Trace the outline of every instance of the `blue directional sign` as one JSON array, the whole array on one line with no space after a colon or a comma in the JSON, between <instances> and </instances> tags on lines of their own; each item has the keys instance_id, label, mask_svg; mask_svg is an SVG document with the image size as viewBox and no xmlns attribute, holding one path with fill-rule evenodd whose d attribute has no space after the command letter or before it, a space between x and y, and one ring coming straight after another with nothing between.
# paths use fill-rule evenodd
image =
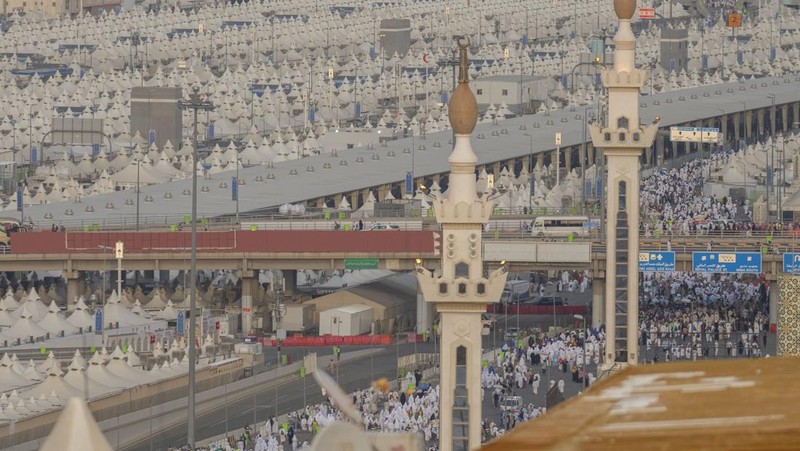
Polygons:
<instances>
[{"instance_id":1,"label":"blue directional sign","mask_svg":"<svg viewBox=\"0 0 800 451\"><path fill-rule=\"evenodd\" d=\"M102 333L104 320L103 322L103 313L102 309L97 309L95 313L95 333L99 334Z\"/></svg>"},{"instance_id":2,"label":"blue directional sign","mask_svg":"<svg viewBox=\"0 0 800 451\"><path fill-rule=\"evenodd\" d=\"M783 273L789 273L796 274L800 273L800 253L783 253Z\"/></svg>"},{"instance_id":3,"label":"blue directional sign","mask_svg":"<svg viewBox=\"0 0 800 451\"><path fill-rule=\"evenodd\" d=\"M697 272L726 273L751 273L760 274L762 271L762 257L760 253L756 252L693 252L692 259L692 271Z\"/></svg>"},{"instance_id":4,"label":"blue directional sign","mask_svg":"<svg viewBox=\"0 0 800 451\"><path fill-rule=\"evenodd\" d=\"M207 134L209 139L213 139L215 134L215 130L214 125L213 123L209 123L208 126Z\"/></svg>"},{"instance_id":5,"label":"blue directional sign","mask_svg":"<svg viewBox=\"0 0 800 451\"><path fill-rule=\"evenodd\" d=\"M638 268L640 272L671 272L675 271L675 251L655 251L641 250L639 253L639 259Z\"/></svg>"},{"instance_id":6,"label":"blue directional sign","mask_svg":"<svg viewBox=\"0 0 800 451\"><path fill-rule=\"evenodd\" d=\"M17 207L17 211L23 211L23 207L24 203L23 198L23 191L22 187L18 187L16 193Z\"/></svg>"},{"instance_id":7,"label":"blue directional sign","mask_svg":"<svg viewBox=\"0 0 800 451\"><path fill-rule=\"evenodd\" d=\"M238 199L238 181L236 177L232 177L231 182L232 201L237 201Z\"/></svg>"},{"instance_id":8,"label":"blue directional sign","mask_svg":"<svg viewBox=\"0 0 800 451\"><path fill-rule=\"evenodd\" d=\"M177 322L176 327L178 335L182 336L184 333L185 318L184 311L180 310L177 315Z\"/></svg>"},{"instance_id":9,"label":"blue directional sign","mask_svg":"<svg viewBox=\"0 0 800 451\"><path fill-rule=\"evenodd\" d=\"M98 144L93 144L92 149L92 154L95 155L99 154L100 150L100 145Z\"/></svg>"},{"instance_id":10,"label":"blue directional sign","mask_svg":"<svg viewBox=\"0 0 800 451\"><path fill-rule=\"evenodd\" d=\"M406 173L405 184L405 189L407 193L411 193L413 189L413 180L411 171Z\"/></svg>"},{"instance_id":11,"label":"blue directional sign","mask_svg":"<svg viewBox=\"0 0 800 451\"><path fill-rule=\"evenodd\" d=\"M30 156L30 161L33 165L34 164L37 162L37 154L38 152L36 147L32 147L31 149Z\"/></svg>"},{"instance_id":12,"label":"blue directional sign","mask_svg":"<svg viewBox=\"0 0 800 451\"><path fill-rule=\"evenodd\" d=\"M151 146L155 143L156 139L156 132L154 129L150 129L149 134L149 144L147 145Z\"/></svg>"}]
</instances>

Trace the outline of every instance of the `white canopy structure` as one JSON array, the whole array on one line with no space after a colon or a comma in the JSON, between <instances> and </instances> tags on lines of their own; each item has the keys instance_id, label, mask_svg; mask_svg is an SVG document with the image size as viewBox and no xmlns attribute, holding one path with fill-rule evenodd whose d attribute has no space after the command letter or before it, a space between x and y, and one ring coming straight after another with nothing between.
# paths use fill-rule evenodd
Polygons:
<instances>
[{"instance_id":1,"label":"white canopy structure","mask_svg":"<svg viewBox=\"0 0 800 451\"><path fill-rule=\"evenodd\" d=\"M86 403L79 398L75 397L68 400L64 409L50 434L41 447L39 451L113 451L113 450L95 421Z\"/></svg>"}]
</instances>

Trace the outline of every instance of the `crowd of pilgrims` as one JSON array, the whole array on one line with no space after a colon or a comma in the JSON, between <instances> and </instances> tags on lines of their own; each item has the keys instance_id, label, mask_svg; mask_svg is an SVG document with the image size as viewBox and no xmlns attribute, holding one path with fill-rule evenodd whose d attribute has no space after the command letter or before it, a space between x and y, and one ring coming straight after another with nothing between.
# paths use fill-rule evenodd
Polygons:
<instances>
[{"instance_id":1,"label":"crowd of pilgrims","mask_svg":"<svg viewBox=\"0 0 800 451\"><path fill-rule=\"evenodd\" d=\"M481 375L483 395L492 397L492 402L495 408L500 408L497 419L485 418L482 424L484 441L494 438L513 428L518 424L535 418L547 412L545 407L538 407L531 403L521 405L518 410L502 409L502 401L505 397L518 395L521 390L529 390L537 396L542 388L542 374L546 374L551 384L546 388L556 387L559 392L564 393L567 378L583 387L594 382L595 376L584 368L584 340L586 351L586 364L590 366L598 363L602 352L605 335L602 327L597 329L579 330L567 330L554 337L547 336L538 331L518 341L509 341L503 344L493 361L486 362Z\"/></svg>"},{"instance_id":2,"label":"crowd of pilgrims","mask_svg":"<svg viewBox=\"0 0 800 451\"><path fill-rule=\"evenodd\" d=\"M366 429L371 431L390 432L398 432L409 431L421 434L427 443L438 443L438 411L439 387L423 384L426 390L380 392L373 387L355 392L353 396L353 402L363 418ZM255 451L282 451L286 449L296 450L309 447L309 440L332 422L344 420L342 414L327 398L325 402L307 406L301 410L290 413L285 424L278 424L273 417L254 432L247 428L240 437L231 437L211 443L205 449L212 451L250 450ZM414 380L414 373L409 373L411 380Z\"/></svg>"},{"instance_id":3,"label":"crowd of pilgrims","mask_svg":"<svg viewBox=\"0 0 800 451\"><path fill-rule=\"evenodd\" d=\"M740 219L751 217L750 208L746 200L741 206L731 197L720 197L702 194L704 175L708 173L709 166L723 163L730 157L730 153L717 152L711 155L710 159L699 159L688 162L677 168L662 169L642 180L640 196L641 210L648 219L643 221L641 226L645 235L670 233L686 235L693 233L711 231L722 228L727 229L752 228L750 221L736 221ZM743 214L736 216L741 207Z\"/></svg>"},{"instance_id":4,"label":"crowd of pilgrims","mask_svg":"<svg viewBox=\"0 0 800 451\"><path fill-rule=\"evenodd\" d=\"M651 355L654 361L665 360L730 357L758 357L763 356L769 327L768 313L770 286L762 277L743 277L739 275L673 272L669 273L643 273L640 285L640 342Z\"/></svg>"}]
</instances>

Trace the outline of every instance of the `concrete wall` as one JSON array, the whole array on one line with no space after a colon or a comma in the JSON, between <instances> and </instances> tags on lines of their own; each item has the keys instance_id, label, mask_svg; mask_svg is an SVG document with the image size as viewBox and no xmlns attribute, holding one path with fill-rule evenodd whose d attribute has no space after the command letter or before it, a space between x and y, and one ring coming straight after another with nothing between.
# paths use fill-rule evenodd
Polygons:
<instances>
[{"instance_id":1,"label":"concrete wall","mask_svg":"<svg viewBox=\"0 0 800 451\"><path fill-rule=\"evenodd\" d=\"M98 422L174 400L186 398L188 391L188 374L164 381L123 390L113 395L89 402L90 409ZM0 425L0 449L36 440L47 436L50 432L61 411L59 410L32 417L16 422L14 426L14 434L9 436L9 424ZM242 359L237 360L207 368L197 372L196 380L198 393L222 385L231 383L244 377Z\"/></svg>"},{"instance_id":2,"label":"concrete wall","mask_svg":"<svg viewBox=\"0 0 800 451\"><path fill-rule=\"evenodd\" d=\"M512 240L514 241L487 241L483 243L483 256L486 261L531 262L577 263L587 264L591 263L591 243L585 242L570 243L562 242L549 243Z\"/></svg>"},{"instance_id":3,"label":"concrete wall","mask_svg":"<svg viewBox=\"0 0 800 451\"><path fill-rule=\"evenodd\" d=\"M547 92L555 87L555 82L549 77L534 77L527 75L521 77L515 75L498 76L479 79L473 82L475 95L480 108L487 108L489 104L493 104L497 107L504 103L515 111L520 104L529 105L531 101L542 100L547 97Z\"/></svg>"},{"instance_id":4,"label":"concrete wall","mask_svg":"<svg viewBox=\"0 0 800 451\"><path fill-rule=\"evenodd\" d=\"M131 137L138 131L143 138L148 139L150 130L154 130L156 134L155 144L162 149L164 144L168 139L177 150L182 140L182 125L181 112L178 108L178 101L181 97L181 88L147 87L133 87L131 93Z\"/></svg>"},{"instance_id":5,"label":"concrete wall","mask_svg":"<svg viewBox=\"0 0 800 451\"><path fill-rule=\"evenodd\" d=\"M423 256L434 251L433 231L391 231L391 240L387 239L387 232L297 231L252 231L218 232L198 232L198 250L205 252L223 253L228 252L302 252L325 253L330 252L353 253L418 253ZM14 238L14 254L56 254L63 253L101 254L109 252L97 246L113 247L117 241L124 241L126 255L130 253L168 253L183 251L191 246L191 232L56 232L44 231L16 234Z\"/></svg>"},{"instance_id":6,"label":"concrete wall","mask_svg":"<svg viewBox=\"0 0 800 451\"><path fill-rule=\"evenodd\" d=\"M408 52L410 45L410 39L411 25L409 19L383 19L380 23L380 44L383 52L386 59L390 59L396 51L402 57Z\"/></svg>"},{"instance_id":7,"label":"concrete wall","mask_svg":"<svg viewBox=\"0 0 800 451\"><path fill-rule=\"evenodd\" d=\"M688 32L684 29L662 29L661 34L661 55L659 60L662 67L666 70L670 70L671 66L671 60L674 60L674 71L680 71L685 70L688 64Z\"/></svg>"}]
</instances>

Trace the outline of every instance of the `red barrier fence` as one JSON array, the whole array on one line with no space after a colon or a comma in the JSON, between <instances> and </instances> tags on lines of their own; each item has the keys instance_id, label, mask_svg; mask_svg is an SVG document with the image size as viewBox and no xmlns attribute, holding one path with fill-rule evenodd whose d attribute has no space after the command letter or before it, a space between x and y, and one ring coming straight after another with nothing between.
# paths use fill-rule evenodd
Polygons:
<instances>
[{"instance_id":1,"label":"red barrier fence","mask_svg":"<svg viewBox=\"0 0 800 451\"><path fill-rule=\"evenodd\" d=\"M287 337L280 345L288 347L310 347L339 346L343 345L354 346L377 345L387 345L392 344L392 338L388 335L370 335L348 336L340 336L327 335L323 336L297 336ZM261 340L262 345L275 347L278 345L277 340L272 340L265 338Z\"/></svg>"},{"instance_id":2,"label":"red barrier fence","mask_svg":"<svg viewBox=\"0 0 800 451\"><path fill-rule=\"evenodd\" d=\"M557 315L570 315L579 314L583 315L588 313L587 306L559 306L535 305L511 305L507 307L499 304L491 304L487 306L487 313L492 313L501 314L505 313L512 314L517 314L517 310L521 314L544 315L551 315L555 313Z\"/></svg>"}]
</instances>

